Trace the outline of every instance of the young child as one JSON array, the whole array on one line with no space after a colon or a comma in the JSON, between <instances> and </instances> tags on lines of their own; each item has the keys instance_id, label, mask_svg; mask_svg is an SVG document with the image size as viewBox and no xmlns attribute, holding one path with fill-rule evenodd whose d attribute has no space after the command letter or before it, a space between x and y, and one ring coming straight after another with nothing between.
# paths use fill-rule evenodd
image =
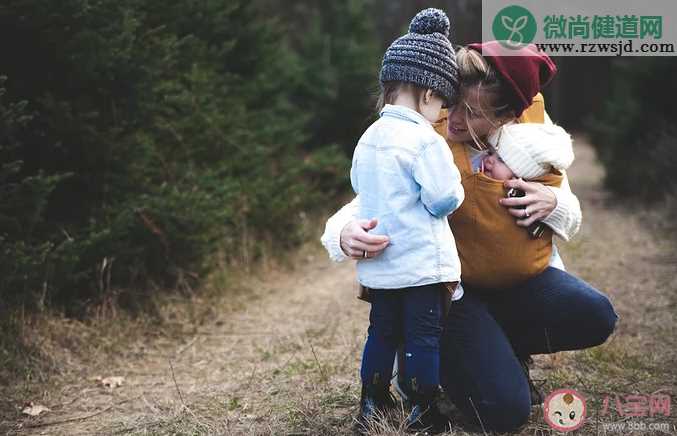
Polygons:
<instances>
[{"instance_id":1,"label":"young child","mask_svg":"<svg viewBox=\"0 0 677 436\"><path fill-rule=\"evenodd\" d=\"M384 55L380 77L382 89L380 118L369 127L360 139L354 153L351 171L351 183L360 200L360 218L378 218L378 225L370 232L389 236L390 245L379 257L359 261L357 266L359 283L368 288L371 304L370 323L361 366L362 392L359 422L363 423L386 406L389 400L390 376L397 347L403 342L407 368L406 380L413 393L413 408L407 423L413 427L428 427L441 417L430 407L439 388L439 340L444 297L460 279L460 263L447 218L462 203L464 196L459 173L450 150L444 139L434 131L431 123L437 120L442 107L455 99L457 90L457 68L454 51L448 39L449 20L443 11L431 8L419 12L411 22L408 33L393 42Z\"/></svg>"},{"instance_id":2,"label":"young child","mask_svg":"<svg viewBox=\"0 0 677 436\"><path fill-rule=\"evenodd\" d=\"M496 130L487 139L491 148L481 162L480 169L485 177L478 179L481 185L477 188L484 195L478 196L474 205L477 209L472 226L465 226L461 223L455 223L454 232L463 232L464 237L457 240L458 248L461 253L463 283L465 288L494 289L506 289L539 274L547 267L552 254L552 231L544 225L544 233L539 237L534 237L525 228L515 225L515 218L502 206L498 205L498 199L507 195L502 182L512 178L521 178L528 181L538 181L547 186L560 186L563 177L561 172L570 166L574 158L571 137L563 128L550 124L527 123L516 123L506 125Z\"/></svg>"}]
</instances>

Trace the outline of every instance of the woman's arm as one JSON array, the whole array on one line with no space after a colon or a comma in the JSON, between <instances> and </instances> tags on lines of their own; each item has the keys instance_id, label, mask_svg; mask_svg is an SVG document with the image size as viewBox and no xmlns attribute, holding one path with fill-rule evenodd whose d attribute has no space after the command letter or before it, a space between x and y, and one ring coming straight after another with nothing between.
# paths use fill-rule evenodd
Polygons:
<instances>
[{"instance_id":1,"label":"woman's arm","mask_svg":"<svg viewBox=\"0 0 677 436\"><path fill-rule=\"evenodd\" d=\"M576 195L571 190L566 173L559 188L553 187L548 188L555 193L557 204L553 211L541 221L552 228L555 233L565 241L569 241L572 237L576 235L580 228L582 220L582 214L579 201Z\"/></svg>"},{"instance_id":2,"label":"woman's arm","mask_svg":"<svg viewBox=\"0 0 677 436\"><path fill-rule=\"evenodd\" d=\"M357 219L359 210L359 196L356 196L352 201L344 206L327 220L321 242L327 251L331 259L336 262L341 262L349 257L357 259L366 257L372 258L378 255L385 249L389 242L388 237L383 235L371 235L367 232L377 226L377 219L363 220Z\"/></svg>"},{"instance_id":3,"label":"woman's arm","mask_svg":"<svg viewBox=\"0 0 677 436\"><path fill-rule=\"evenodd\" d=\"M559 236L566 241L570 240L579 230L582 218L579 200L571 190L566 173L565 174L560 188L552 187L547 187L537 182L527 182L520 179L513 179L505 182L505 187L521 189L527 194L523 197L501 199L500 203L504 206L509 208L509 213L517 218L517 225L527 227L536 221L541 221L550 227Z\"/></svg>"},{"instance_id":4,"label":"woman's arm","mask_svg":"<svg viewBox=\"0 0 677 436\"><path fill-rule=\"evenodd\" d=\"M527 196L501 200L501 204L509 208L509 212L518 219L516 224L527 227L536 221L541 221L550 227L563 240L568 241L577 233L580 228L582 217L579 200L571 190L566 172L562 171L564 176L560 188L554 187L547 187L537 182L509 181L505 183L506 187L513 187L524 190ZM553 124L547 112L544 112L544 124ZM526 209L514 207L526 205ZM525 210L527 210L529 217L525 217Z\"/></svg>"},{"instance_id":5,"label":"woman's arm","mask_svg":"<svg viewBox=\"0 0 677 436\"><path fill-rule=\"evenodd\" d=\"M331 259L336 262L344 261L348 256L344 253L340 247L340 237L342 229L350 222L357 219L359 208L359 196L356 196L353 200L341 208L327 220L324 233L321 237L321 242L327 251Z\"/></svg>"}]
</instances>

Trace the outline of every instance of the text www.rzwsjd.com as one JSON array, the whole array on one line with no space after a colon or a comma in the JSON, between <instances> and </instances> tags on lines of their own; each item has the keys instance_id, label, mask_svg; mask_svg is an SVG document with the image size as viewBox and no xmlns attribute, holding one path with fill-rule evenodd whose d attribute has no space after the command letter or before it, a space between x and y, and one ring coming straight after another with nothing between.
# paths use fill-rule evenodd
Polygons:
<instances>
[{"instance_id":1,"label":"text www.rzwsjd.com","mask_svg":"<svg viewBox=\"0 0 677 436\"><path fill-rule=\"evenodd\" d=\"M672 43L649 43L645 42L638 44L631 40L609 43L535 43L539 50L553 56L569 54L613 55L620 56L637 53L648 54L654 53L655 54L675 53L675 45Z\"/></svg>"}]
</instances>

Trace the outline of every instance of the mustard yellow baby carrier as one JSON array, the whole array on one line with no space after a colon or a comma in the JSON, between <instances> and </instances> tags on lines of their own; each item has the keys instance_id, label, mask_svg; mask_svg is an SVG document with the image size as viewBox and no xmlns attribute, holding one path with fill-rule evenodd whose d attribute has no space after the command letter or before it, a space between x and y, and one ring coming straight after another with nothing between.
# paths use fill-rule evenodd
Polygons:
<instances>
[{"instance_id":1,"label":"mustard yellow baby carrier","mask_svg":"<svg viewBox=\"0 0 677 436\"><path fill-rule=\"evenodd\" d=\"M508 213L508 209L497 202L507 194L502 182L491 178L482 173L473 172L467 145L448 142L456 164L461 174L462 184L465 190L465 199L460 208L453 213L449 220L456 242L461 264L461 278L463 283L475 288L492 289L505 289L518 284L540 273L547 268L552 252L552 230L548 227L540 238L532 239L525 228L517 226L514 217ZM519 118L518 122L543 123L545 118L543 97L539 94L534 99L532 104ZM550 174L535 180L549 186L559 187L563 178L562 174ZM445 138L447 125L445 119L435 124L435 129Z\"/></svg>"}]
</instances>

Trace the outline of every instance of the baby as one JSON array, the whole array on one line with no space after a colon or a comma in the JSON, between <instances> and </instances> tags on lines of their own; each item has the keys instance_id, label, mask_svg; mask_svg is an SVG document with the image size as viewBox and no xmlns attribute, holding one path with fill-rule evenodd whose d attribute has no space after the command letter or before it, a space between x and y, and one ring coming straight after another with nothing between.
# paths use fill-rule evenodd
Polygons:
<instances>
[{"instance_id":1,"label":"baby","mask_svg":"<svg viewBox=\"0 0 677 436\"><path fill-rule=\"evenodd\" d=\"M481 169L484 174L494 179L503 181L513 178L519 178L530 180L545 176L554 170L559 172L567 169L573 161L574 157L570 135L565 130L558 126L550 124L522 123L524 124L509 124L498 129L489 136L490 151L483 159Z\"/></svg>"},{"instance_id":2,"label":"baby","mask_svg":"<svg viewBox=\"0 0 677 436\"><path fill-rule=\"evenodd\" d=\"M542 235L536 238L515 224L515 220L498 201L507 195L502 182L512 178L520 178L530 181L537 181L546 186L559 187L563 179L562 171L566 170L574 159L571 137L565 130L552 124L516 123L503 126L488 136L490 152L482 158L480 166L481 176L477 180L475 201L463 206L473 209L472 213L466 215L474 217L472 223L456 221L453 228L455 233L465 236L456 240L461 260L462 282L464 287L485 290L509 288L537 275L547 268L552 254L552 230L542 224Z\"/></svg>"}]
</instances>

